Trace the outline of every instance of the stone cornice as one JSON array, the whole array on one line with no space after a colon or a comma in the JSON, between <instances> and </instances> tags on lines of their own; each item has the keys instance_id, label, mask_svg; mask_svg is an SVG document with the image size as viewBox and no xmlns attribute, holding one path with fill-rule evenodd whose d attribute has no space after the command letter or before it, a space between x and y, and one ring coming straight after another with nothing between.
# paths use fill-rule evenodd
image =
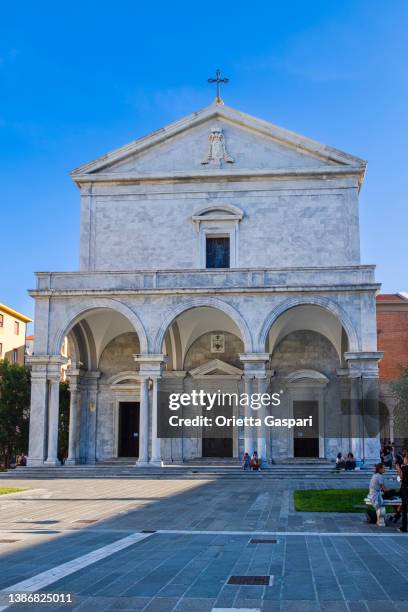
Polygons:
<instances>
[{"instance_id":1,"label":"stone cornice","mask_svg":"<svg viewBox=\"0 0 408 612\"><path fill-rule=\"evenodd\" d=\"M217 269L183 268L174 268L155 270L145 268L141 268L133 271L121 270L77 271L54 272L48 271L39 271L35 272L36 277L55 275L61 276L78 275L110 275L114 276L121 275L132 275L138 273L148 273L150 274L191 272L210 273L214 273ZM222 272L289 272L294 270L298 272L311 271L321 272L342 271L374 271L377 266L373 264L355 265L323 266L306 266L293 268L293 266L268 268L251 268L247 267L233 268L228 268Z\"/></svg>"},{"instance_id":2,"label":"stone cornice","mask_svg":"<svg viewBox=\"0 0 408 612\"><path fill-rule=\"evenodd\" d=\"M77 186L93 183L109 183L124 184L144 182L187 182L221 180L241 180L269 178L273 179L300 178L309 178L333 176L357 176L360 184L364 175L364 167L347 165L348 166L325 165L314 168L286 168L259 170L251 169L213 169L201 170L193 169L182 171L156 173L114 172L92 174L84 173L72 175Z\"/></svg>"},{"instance_id":3,"label":"stone cornice","mask_svg":"<svg viewBox=\"0 0 408 612\"><path fill-rule=\"evenodd\" d=\"M129 289L121 290L117 289L107 290L88 290L84 289L72 290L29 290L28 293L32 298L53 297L88 296L99 297L113 296L156 295L170 295L203 294L207 295L230 294L241 294L245 293L250 294L289 293L310 292L315 293L342 292L346 291L351 292L375 292L379 290L382 285L375 283L370 284L356 284L344 285L340 284L326 285L305 285L287 286L263 287L237 287L231 288L227 287L211 288L183 288L171 289L167 288L161 289Z\"/></svg>"}]
</instances>

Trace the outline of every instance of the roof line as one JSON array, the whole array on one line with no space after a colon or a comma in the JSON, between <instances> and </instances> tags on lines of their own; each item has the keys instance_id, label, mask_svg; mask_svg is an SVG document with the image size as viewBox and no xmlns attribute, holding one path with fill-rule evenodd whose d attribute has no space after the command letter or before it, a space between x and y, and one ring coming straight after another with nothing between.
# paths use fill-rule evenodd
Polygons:
<instances>
[{"instance_id":1,"label":"roof line","mask_svg":"<svg viewBox=\"0 0 408 612\"><path fill-rule=\"evenodd\" d=\"M29 323L27 322L32 322L31 318L13 309L4 304L0 303L0 311L2 311L24 322Z\"/></svg>"},{"instance_id":2,"label":"roof line","mask_svg":"<svg viewBox=\"0 0 408 612\"><path fill-rule=\"evenodd\" d=\"M213 103L208 106L187 116L101 156L94 160L76 168L70 174L75 181L76 176L97 171L106 167L115 162L123 160L130 155L139 153L149 147L159 144L168 137L174 136L188 128L196 125L212 117L220 117L240 125L245 128L254 130L265 135L274 140L301 152L310 154L319 159L324 159L342 164L359 166L363 173L367 162L362 159L321 143L315 140L280 127L266 121L242 112L227 106L221 106Z\"/></svg>"}]
</instances>

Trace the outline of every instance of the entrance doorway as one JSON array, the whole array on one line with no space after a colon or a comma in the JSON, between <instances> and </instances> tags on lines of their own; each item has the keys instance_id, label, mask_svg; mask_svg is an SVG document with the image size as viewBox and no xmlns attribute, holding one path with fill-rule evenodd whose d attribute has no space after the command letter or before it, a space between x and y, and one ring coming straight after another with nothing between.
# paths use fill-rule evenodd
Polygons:
<instances>
[{"instance_id":1,"label":"entrance doorway","mask_svg":"<svg viewBox=\"0 0 408 612\"><path fill-rule=\"evenodd\" d=\"M118 457L139 457L139 402L119 402L119 427L118 450Z\"/></svg>"},{"instance_id":2,"label":"entrance doorway","mask_svg":"<svg viewBox=\"0 0 408 612\"><path fill-rule=\"evenodd\" d=\"M232 438L202 438L202 457L206 457L225 458L233 456L233 442Z\"/></svg>"},{"instance_id":3,"label":"entrance doorway","mask_svg":"<svg viewBox=\"0 0 408 612\"><path fill-rule=\"evenodd\" d=\"M226 426L221 428L213 427L203 427L202 436L202 457L228 458L233 456L233 431L232 426ZM221 406L215 404L211 412L214 420L214 415L221 415L231 419L233 411L231 404L226 404ZM214 433L214 429L218 433L218 437L210 437ZM208 412L203 407L203 415L208 416Z\"/></svg>"},{"instance_id":4,"label":"entrance doorway","mask_svg":"<svg viewBox=\"0 0 408 612\"><path fill-rule=\"evenodd\" d=\"M303 419L312 417L312 427L294 427L294 457L303 458L319 458L319 424L318 401L293 401L293 418L298 419Z\"/></svg>"}]
</instances>

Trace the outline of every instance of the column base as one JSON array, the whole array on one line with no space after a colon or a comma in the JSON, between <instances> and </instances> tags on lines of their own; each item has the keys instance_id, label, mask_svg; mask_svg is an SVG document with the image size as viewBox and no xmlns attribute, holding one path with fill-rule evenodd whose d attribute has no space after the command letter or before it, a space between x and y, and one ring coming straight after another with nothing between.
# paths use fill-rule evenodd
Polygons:
<instances>
[{"instance_id":1,"label":"column base","mask_svg":"<svg viewBox=\"0 0 408 612\"><path fill-rule=\"evenodd\" d=\"M138 467L147 467L149 466L149 462L146 460L137 460L135 464Z\"/></svg>"},{"instance_id":2,"label":"column base","mask_svg":"<svg viewBox=\"0 0 408 612\"><path fill-rule=\"evenodd\" d=\"M64 465L69 466L75 465L77 464L77 460L75 458L69 459L71 458L66 459L66 460Z\"/></svg>"},{"instance_id":3,"label":"column base","mask_svg":"<svg viewBox=\"0 0 408 612\"><path fill-rule=\"evenodd\" d=\"M44 465L49 466L54 466L52 467L61 466L61 464L58 459L46 459L48 460L44 461Z\"/></svg>"},{"instance_id":4,"label":"column base","mask_svg":"<svg viewBox=\"0 0 408 612\"><path fill-rule=\"evenodd\" d=\"M44 459L38 459L27 457L27 467L43 467L44 465Z\"/></svg>"},{"instance_id":5,"label":"column base","mask_svg":"<svg viewBox=\"0 0 408 612\"><path fill-rule=\"evenodd\" d=\"M160 458L151 458L148 465L152 467L163 467L164 463L163 462Z\"/></svg>"}]
</instances>

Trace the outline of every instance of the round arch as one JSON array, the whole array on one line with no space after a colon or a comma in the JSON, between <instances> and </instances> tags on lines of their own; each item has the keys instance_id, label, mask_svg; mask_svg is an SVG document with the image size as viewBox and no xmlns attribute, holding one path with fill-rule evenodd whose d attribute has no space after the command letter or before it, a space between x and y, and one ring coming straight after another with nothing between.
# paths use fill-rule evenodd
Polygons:
<instances>
[{"instance_id":1,"label":"round arch","mask_svg":"<svg viewBox=\"0 0 408 612\"><path fill-rule=\"evenodd\" d=\"M236 308L218 298L201 296L189 299L180 303L165 315L157 332L154 344L154 352L158 354L161 353L165 335L170 326L179 315L188 310L198 307L210 307L222 311L234 321L240 331L243 342L244 342L245 352L252 352L253 346L252 335L245 320Z\"/></svg>"},{"instance_id":2,"label":"round arch","mask_svg":"<svg viewBox=\"0 0 408 612\"><path fill-rule=\"evenodd\" d=\"M96 349L94 339L92 333L86 320L82 319L72 326L67 336L74 353L74 358L76 362L82 362L86 369L92 370L96 368Z\"/></svg>"},{"instance_id":3,"label":"round arch","mask_svg":"<svg viewBox=\"0 0 408 612\"><path fill-rule=\"evenodd\" d=\"M316 296L305 296L301 297L292 297L287 299L282 302L269 313L262 326L258 342L258 350L265 351L266 342L270 329L281 314L297 306L306 305L311 305L318 306L332 313L341 323L347 335L349 343L349 351L360 351L360 345L357 333L353 323L343 308L329 298Z\"/></svg>"},{"instance_id":4,"label":"round arch","mask_svg":"<svg viewBox=\"0 0 408 612\"><path fill-rule=\"evenodd\" d=\"M123 381L131 380L135 382L139 382L140 380L138 372L132 371L123 371L121 372L113 375L107 380L107 384L110 385L117 385L121 383Z\"/></svg>"},{"instance_id":5,"label":"round arch","mask_svg":"<svg viewBox=\"0 0 408 612\"><path fill-rule=\"evenodd\" d=\"M53 354L59 354L61 349L62 343L64 338L70 331L75 324L82 318L85 313L95 309L108 309L123 315L130 322L138 336L140 345L140 350L143 354L148 352L148 342L146 333L142 323L139 318L128 306L117 300L104 298L106 299L98 299L88 300L75 305L68 311L66 319L68 321L64 327L58 329L54 336L52 344Z\"/></svg>"}]
</instances>

